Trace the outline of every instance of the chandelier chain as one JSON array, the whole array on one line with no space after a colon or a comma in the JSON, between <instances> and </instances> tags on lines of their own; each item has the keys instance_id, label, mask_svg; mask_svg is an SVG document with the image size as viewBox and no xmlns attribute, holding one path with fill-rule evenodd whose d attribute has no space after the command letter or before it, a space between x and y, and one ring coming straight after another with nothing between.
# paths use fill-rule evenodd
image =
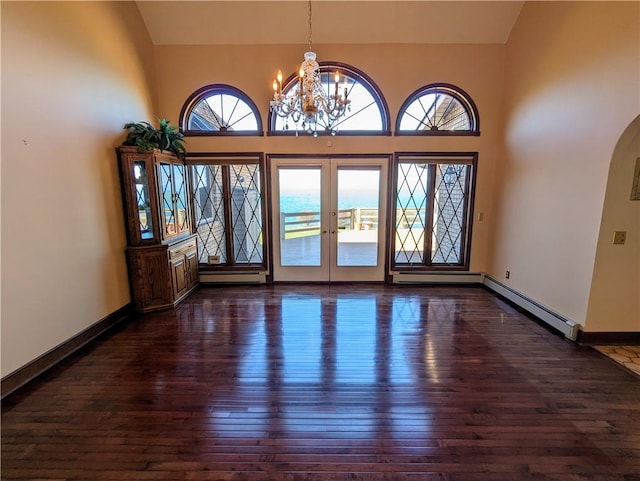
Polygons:
<instances>
[{"instance_id":1,"label":"chandelier chain","mask_svg":"<svg viewBox=\"0 0 640 481\"><path fill-rule=\"evenodd\" d=\"M311 51L312 39L312 9L311 0L309 0L308 5L308 24L309 28L308 41L309 51Z\"/></svg>"}]
</instances>

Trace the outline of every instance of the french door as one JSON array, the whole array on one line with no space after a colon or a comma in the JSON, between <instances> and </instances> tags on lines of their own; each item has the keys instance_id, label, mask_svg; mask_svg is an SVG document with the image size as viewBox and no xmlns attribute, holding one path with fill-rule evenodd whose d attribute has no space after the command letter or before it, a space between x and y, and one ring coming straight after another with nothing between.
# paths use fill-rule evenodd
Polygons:
<instances>
[{"instance_id":1,"label":"french door","mask_svg":"<svg viewBox=\"0 0 640 481\"><path fill-rule=\"evenodd\" d=\"M321 158L317 159L271 158L270 171L272 191L272 219L273 273L274 281L383 281L386 232L386 198L388 157L368 158Z\"/></svg>"}]
</instances>

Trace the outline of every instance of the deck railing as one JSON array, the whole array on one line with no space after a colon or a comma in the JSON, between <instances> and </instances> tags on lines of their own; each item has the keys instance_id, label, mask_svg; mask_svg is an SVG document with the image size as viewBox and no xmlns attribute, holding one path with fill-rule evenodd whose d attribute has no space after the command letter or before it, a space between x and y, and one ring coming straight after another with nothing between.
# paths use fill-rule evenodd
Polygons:
<instances>
[{"instance_id":1,"label":"deck railing","mask_svg":"<svg viewBox=\"0 0 640 481\"><path fill-rule=\"evenodd\" d=\"M282 212L280 215L280 234L282 240L297 237L301 237L320 234L321 226L320 211L305 211L303 212ZM378 208L359 208L341 209L338 212L338 222L337 226L339 230L374 230L378 229ZM398 228L408 228L413 226L421 220L418 209L398 209L396 217L398 221Z\"/></svg>"}]
</instances>

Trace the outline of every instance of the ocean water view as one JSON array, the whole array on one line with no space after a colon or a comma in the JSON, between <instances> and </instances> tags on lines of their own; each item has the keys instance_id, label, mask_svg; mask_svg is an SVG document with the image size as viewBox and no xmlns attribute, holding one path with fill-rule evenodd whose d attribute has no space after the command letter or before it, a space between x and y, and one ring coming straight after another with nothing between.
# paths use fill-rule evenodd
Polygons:
<instances>
[{"instance_id":1,"label":"ocean water view","mask_svg":"<svg viewBox=\"0 0 640 481\"><path fill-rule=\"evenodd\" d=\"M307 212L320 212L320 200L318 194L306 193L301 193L297 194L280 194L280 213ZM363 208L377 209L379 207L377 193L360 193L350 196L342 196L338 202L338 210L356 208L358 207Z\"/></svg>"},{"instance_id":2,"label":"ocean water view","mask_svg":"<svg viewBox=\"0 0 640 481\"><path fill-rule=\"evenodd\" d=\"M300 193L296 194L280 194L280 213L307 212L320 212L320 202L318 194L306 193ZM338 209L343 210L343 209L360 208L375 209L379 208L378 196L376 192L363 192L347 196L343 196L338 199ZM413 199L408 196L399 197L398 207L402 207L405 209L415 209L424 210L426 206L426 200L420 199Z\"/></svg>"}]
</instances>

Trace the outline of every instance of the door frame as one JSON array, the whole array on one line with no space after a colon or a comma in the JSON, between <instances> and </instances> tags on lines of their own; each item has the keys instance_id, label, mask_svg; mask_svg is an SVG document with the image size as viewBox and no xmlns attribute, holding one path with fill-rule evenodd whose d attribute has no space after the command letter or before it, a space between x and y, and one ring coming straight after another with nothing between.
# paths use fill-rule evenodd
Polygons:
<instances>
[{"instance_id":1,"label":"door frame","mask_svg":"<svg viewBox=\"0 0 640 481\"><path fill-rule=\"evenodd\" d=\"M268 282L299 282L297 281L278 281L274 279L274 254L275 246L273 241L274 223L274 214L273 205L275 193L272 178L273 164L280 160L300 160L303 167L305 161L329 161L333 159L338 161L351 159L363 161L362 167L366 167L366 160L370 159L383 162L380 186L382 191L380 197L381 207L384 203L385 214L379 218L379 230L384 229L382 236L384 244L382 258L378 260L382 265L383 272L382 279L370 281L357 281L353 279L321 281L298 281L302 282L339 283L359 282L388 283L390 279L388 262L389 256L390 226L390 217L391 171L393 155L388 153L378 154L369 153L357 154L289 154L265 154L266 163L264 176L266 181L267 191L266 195L267 207L267 222L270 235L267 243L268 259Z\"/></svg>"}]
</instances>

